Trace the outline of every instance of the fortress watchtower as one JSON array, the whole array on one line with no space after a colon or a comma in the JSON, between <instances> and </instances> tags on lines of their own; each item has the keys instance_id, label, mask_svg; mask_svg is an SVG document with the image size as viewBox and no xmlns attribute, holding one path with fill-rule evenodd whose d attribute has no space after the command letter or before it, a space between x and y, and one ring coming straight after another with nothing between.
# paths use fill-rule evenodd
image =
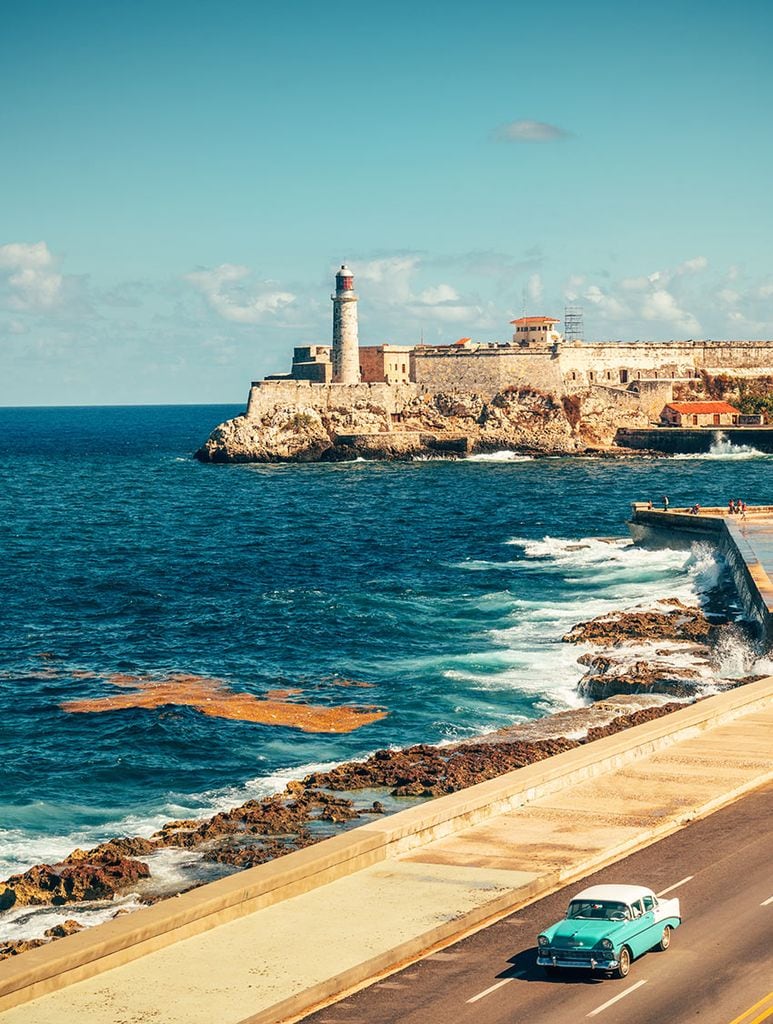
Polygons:
<instances>
[{"instance_id":1,"label":"fortress watchtower","mask_svg":"<svg viewBox=\"0 0 773 1024\"><path fill-rule=\"evenodd\" d=\"M531 347L536 344L541 345L555 344L561 341L561 336L554 326L561 321L555 318L544 316L524 316L511 321L515 328L512 341L522 347Z\"/></svg>"},{"instance_id":2,"label":"fortress watchtower","mask_svg":"<svg viewBox=\"0 0 773 1024\"><path fill-rule=\"evenodd\" d=\"M342 265L336 276L336 291L332 297L333 305L332 379L333 383L356 384L360 381L357 306L357 296L354 291L353 274L346 265Z\"/></svg>"}]
</instances>

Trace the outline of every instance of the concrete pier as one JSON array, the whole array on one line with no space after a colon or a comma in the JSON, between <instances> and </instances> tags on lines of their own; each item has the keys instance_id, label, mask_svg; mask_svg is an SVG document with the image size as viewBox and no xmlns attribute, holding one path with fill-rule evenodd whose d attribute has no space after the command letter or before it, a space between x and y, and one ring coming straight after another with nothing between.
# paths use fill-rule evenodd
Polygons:
<instances>
[{"instance_id":1,"label":"concrete pier","mask_svg":"<svg viewBox=\"0 0 773 1024\"><path fill-rule=\"evenodd\" d=\"M702 508L698 514L691 514L688 509L666 510L649 508L649 503L637 502L632 504L632 515L628 525L635 543L655 547L689 547L693 542L703 540L715 545L728 564L747 615L755 625L761 641L767 650L773 646L773 506L749 506L744 515L730 515L725 508Z\"/></svg>"}]
</instances>

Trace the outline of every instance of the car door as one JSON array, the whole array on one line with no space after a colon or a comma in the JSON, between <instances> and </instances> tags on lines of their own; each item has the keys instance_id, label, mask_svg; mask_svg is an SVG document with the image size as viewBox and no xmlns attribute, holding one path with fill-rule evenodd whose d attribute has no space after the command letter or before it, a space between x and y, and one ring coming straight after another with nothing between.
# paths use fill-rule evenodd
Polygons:
<instances>
[{"instance_id":1,"label":"car door","mask_svg":"<svg viewBox=\"0 0 773 1024\"><path fill-rule=\"evenodd\" d=\"M661 914L658 913L658 902L655 896L645 895L642 900L644 911L644 920L647 924L646 938L647 942L646 950L656 945L660 939L663 928L661 921Z\"/></svg>"},{"instance_id":2,"label":"car door","mask_svg":"<svg viewBox=\"0 0 773 1024\"><path fill-rule=\"evenodd\" d=\"M638 956L650 948L656 940L649 941L649 936L655 924L653 911L645 912L641 898L630 902L630 910L631 918L628 941L634 956Z\"/></svg>"}]
</instances>

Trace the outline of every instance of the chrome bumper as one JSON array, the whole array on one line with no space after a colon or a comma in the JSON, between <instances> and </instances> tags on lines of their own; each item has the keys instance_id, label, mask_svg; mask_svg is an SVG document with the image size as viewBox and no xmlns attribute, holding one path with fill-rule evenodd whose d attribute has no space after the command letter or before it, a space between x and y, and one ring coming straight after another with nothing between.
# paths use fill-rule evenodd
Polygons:
<instances>
[{"instance_id":1,"label":"chrome bumper","mask_svg":"<svg viewBox=\"0 0 773 1024\"><path fill-rule=\"evenodd\" d=\"M549 956L538 955L536 962L538 966L546 967L567 968L572 968L592 970L612 970L617 968L619 963L617 959L597 959L593 958L578 960L580 959L573 959L569 953L566 955L557 956L553 955Z\"/></svg>"}]
</instances>

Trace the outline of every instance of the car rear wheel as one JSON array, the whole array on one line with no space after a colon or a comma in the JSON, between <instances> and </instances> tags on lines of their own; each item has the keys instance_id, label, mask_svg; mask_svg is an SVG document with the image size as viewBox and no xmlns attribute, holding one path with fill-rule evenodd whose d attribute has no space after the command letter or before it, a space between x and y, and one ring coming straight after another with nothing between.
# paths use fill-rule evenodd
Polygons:
<instances>
[{"instance_id":1,"label":"car rear wheel","mask_svg":"<svg viewBox=\"0 0 773 1024\"><path fill-rule=\"evenodd\" d=\"M671 941L671 932L672 930L670 926L665 925L661 937L657 945L657 949L664 951L669 948Z\"/></svg>"},{"instance_id":2,"label":"car rear wheel","mask_svg":"<svg viewBox=\"0 0 773 1024\"><path fill-rule=\"evenodd\" d=\"M618 959L618 965L614 973L617 978L625 978L628 974L630 970L631 960L631 955L629 949L624 946L621 950Z\"/></svg>"}]
</instances>

